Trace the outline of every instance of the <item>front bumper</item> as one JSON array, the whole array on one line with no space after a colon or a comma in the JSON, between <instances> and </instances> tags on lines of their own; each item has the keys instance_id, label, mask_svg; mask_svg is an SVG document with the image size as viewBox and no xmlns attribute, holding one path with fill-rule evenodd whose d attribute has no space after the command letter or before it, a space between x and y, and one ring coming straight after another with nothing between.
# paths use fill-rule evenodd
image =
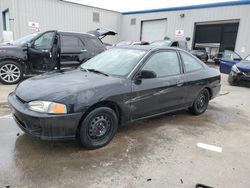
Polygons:
<instances>
[{"instance_id":1,"label":"front bumper","mask_svg":"<svg viewBox=\"0 0 250 188\"><path fill-rule=\"evenodd\" d=\"M241 73L236 73L232 71L231 71L229 75L229 79L236 81L234 82L246 81L250 81L250 74L247 74L243 72Z\"/></svg>"},{"instance_id":2,"label":"front bumper","mask_svg":"<svg viewBox=\"0 0 250 188\"><path fill-rule=\"evenodd\" d=\"M83 113L78 113L58 115L53 115L35 112L28 109L27 103L22 101L16 96L14 92L9 95L8 99L12 112L14 119L19 127L26 133L32 136L37 137L43 140L58 140L71 139L75 139L76 134L78 126L82 117Z\"/></svg>"}]
</instances>

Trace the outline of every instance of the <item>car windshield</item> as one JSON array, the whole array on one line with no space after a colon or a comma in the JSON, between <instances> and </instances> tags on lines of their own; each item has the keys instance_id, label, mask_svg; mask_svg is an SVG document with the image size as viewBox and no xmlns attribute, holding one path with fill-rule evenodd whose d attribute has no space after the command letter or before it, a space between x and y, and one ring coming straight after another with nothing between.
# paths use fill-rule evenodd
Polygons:
<instances>
[{"instance_id":1,"label":"car windshield","mask_svg":"<svg viewBox=\"0 0 250 188\"><path fill-rule=\"evenodd\" d=\"M116 76L124 76L128 75L144 55L146 52L143 50L135 49L131 49L113 48L96 56L84 63L81 67L82 68L87 70L88 69L92 69L108 74Z\"/></svg>"},{"instance_id":2,"label":"car windshield","mask_svg":"<svg viewBox=\"0 0 250 188\"><path fill-rule=\"evenodd\" d=\"M248 55L245 59L246 61L250 61L250 55Z\"/></svg>"},{"instance_id":3,"label":"car windshield","mask_svg":"<svg viewBox=\"0 0 250 188\"><path fill-rule=\"evenodd\" d=\"M168 41L167 40L163 41L155 41L151 43L150 44L150 45L159 46L170 46L171 42L172 41Z\"/></svg>"},{"instance_id":4,"label":"car windshield","mask_svg":"<svg viewBox=\"0 0 250 188\"><path fill-rule=\"evenodd\" d=\"M40 33L32 33L34 34L27 35L21 38L17 39L17 40L10 43L10 44L14 45L21 46L24 44L28 43L29 42Z\"/></svg>"}]
</instances>

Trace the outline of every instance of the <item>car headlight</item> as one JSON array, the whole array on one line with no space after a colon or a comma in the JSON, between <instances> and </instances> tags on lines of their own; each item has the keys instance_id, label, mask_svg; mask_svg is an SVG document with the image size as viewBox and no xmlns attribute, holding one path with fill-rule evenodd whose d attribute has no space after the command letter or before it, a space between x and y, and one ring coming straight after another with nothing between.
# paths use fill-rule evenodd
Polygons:
<instances>
[{"instance_id":1,"label":"car headlight","mask_svg":"<svg viewBox=\"0 0 250 188\"><path fill-rule=\"evenodd\" d=\"M234 65L232 67L232 71L236 73L240 73L240 70L236 67L238 66Z\"/></svg>"},{"instance_id":2,"label":"car headlight","mask_svg":"<svg viewBox=\"0 0 250 188\"><path fill-rule=\"evenodd\" d=\"M55 114L63 114L67 113L67 109L66 105L58 103L46 101L32 101L28 103L28 108L33 111L44 113Z\"/></svg>"}]
</instances>

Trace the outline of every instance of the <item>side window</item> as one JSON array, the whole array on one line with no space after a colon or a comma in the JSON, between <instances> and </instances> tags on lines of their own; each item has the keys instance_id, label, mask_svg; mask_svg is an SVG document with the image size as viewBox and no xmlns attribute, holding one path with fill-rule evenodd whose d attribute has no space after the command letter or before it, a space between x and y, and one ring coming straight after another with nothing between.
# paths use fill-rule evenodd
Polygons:
<instances>
[{"instance_id":1,"label":"side window","mask_svg":"<svg viewBox=\"0 0 250 188\"><path fill-rule=\"evenodd\" d=\"M234 52L229 50L225 50L223 54L223 58L234 60L235 59L241 59L241 57L237 54Z\"/></svg>"},{"instance_id":2,"label":"side window","mask_svg":"<svg viewBox=\"0 0 250 188\"><path fill-rule=\"evenodd\" d=\"M190 55L186 53L181 51L180 53L182 58L183 63L184 63L186 73L187 72L191 72L202 69L203 67L199 61Z\"/></svg>"},{"instance_id":3,"label":"side window","mask_svg":"<svg viewBox=\"0 0 250 188\"><path fill-rule=\"evenodd\" d=\"M250 55L248 55L245 59L246 61L250 61Z\"/></svg>"},{"instance_id":4,"label":"side window","mask_svg":"<svg viewBox=\"0 0 250 188\"><path fill-rule=\"evenodd\" d=\"M83 50L84 45L83 43L78 37L74 36L65 35L61 35L60 39L61 41L61 48L63 52L63 50L72 49L80 49L82 48Z\"/></svg>"},{"instance_id":5,"label":"side window","mask_svg":"<svg viewBox=\"0 0 250 188\"><path fill-rule=\"evenodd\" d=\"M157 77L169 76L173 75L180 74L180 67L178 57L176 52L172 51L166 51L164 52L159 52L150 57L150 58L146 63L142 70L146 70L153 71L155 72Z\"/></svg>"},{"instance_id":6,"label":"side window","mask_svg":"<svg viewBox=\"0 0 250 188\"><path fill-rule=\"evenodd\" d=\"M48 49L52 48L54 36L55 32L48 32L42 35L37 39L36 39L34 43L34 47L40 49L38 48Z\"/></svg>"}]
</instances>

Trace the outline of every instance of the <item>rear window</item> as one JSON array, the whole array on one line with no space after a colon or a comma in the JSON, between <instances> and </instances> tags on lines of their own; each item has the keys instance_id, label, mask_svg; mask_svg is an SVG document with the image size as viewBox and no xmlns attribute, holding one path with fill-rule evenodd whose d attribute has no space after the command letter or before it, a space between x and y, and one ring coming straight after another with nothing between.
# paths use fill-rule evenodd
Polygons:
<instances>
[{"instance_id":1,"label":"rear window","mask_svg":"<svg viewBox=\"0 0 250 188\"><path fill-rule=\"evenodd\" d=\"M96 38L86 38L87 40L87 42L91 47L96 48L102 48L103 46L102 42L98 39Z\"/></svg>"}]
</instances>

